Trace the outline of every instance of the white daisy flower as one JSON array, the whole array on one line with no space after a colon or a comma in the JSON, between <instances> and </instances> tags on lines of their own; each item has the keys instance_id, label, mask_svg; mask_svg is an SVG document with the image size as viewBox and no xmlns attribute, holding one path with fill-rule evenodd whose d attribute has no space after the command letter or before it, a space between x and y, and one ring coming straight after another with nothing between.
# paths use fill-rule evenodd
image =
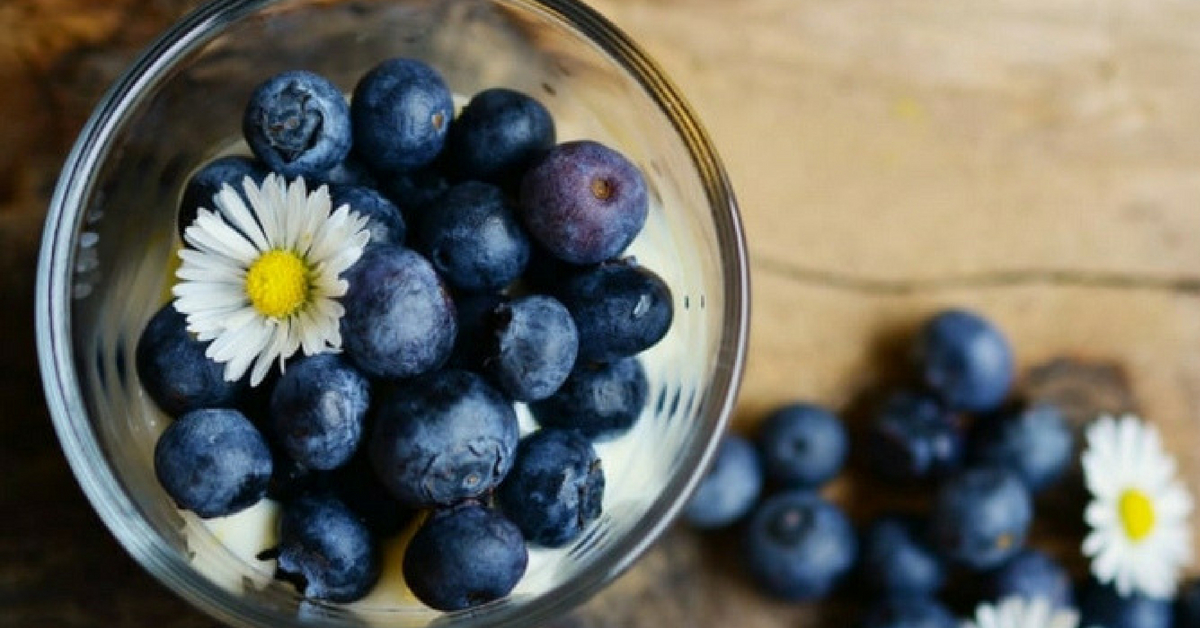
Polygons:
<instances>
[{"instance_id":1,"label":"white daisy flower","mask_svg":"<svg viewBox=\"0 0 1200 628\"><path fill-rule=\"evenodd\" d=\"M176 309L186 316L188 329L202 341L212 341L205 355L225 365L224 378L230 382L241 378L251 366L251 385L259 385L275 360L281 365L300 348L308 355L341 349L339 321L345 310L336 300L345 294L349 283L339 276L359 258L369 237L366 219L344 205L331 213L331 200L326 185L309 194L301 177L288 184L283 178L271 173L259 187L249 176L243 180L246 203L233 187L226 185L212 198L218 211L201 208L195 220L183 233L188 246L178 252L182 260L173 289Z\"/></svg>"},{"instance_id":2,"label":"white daisy flower","mask_svg":"<svg viewBox=\"0 0 1200 628\"><path fill-rule=\"evenodd\" d=\"M1011 596L1002 600L997 604L981 604L976 610L974 621L964 621L961 628L1076 628L1079 621L1078 613L1070 609L1055 608L1048 599L1039 597L1031 598L1019 596Z\"/></svg>"},{"instance_id":3,"label":"white daisy flower","mask_svg":"<svg viewBox=\"0 0 1200 628\"><path fill-rule=\"evenodd\" d=\"M1193 506L1191 497L1176 475L1176 462L1164 451L1157 430L1134 416L1126 415L1119 418L1102 416L1087 429L1082 463L1086 484L1092 498L1085 511L1085 519L1091 529L1082 546L1083 553L1091 559L1091 572L1100 583L1112 583L1122 596L1137 593L1156 598L1170 598L1174 593L1180 572L1191 560L1191 542L1188 518Z\"/></svg>"}]
</instances>

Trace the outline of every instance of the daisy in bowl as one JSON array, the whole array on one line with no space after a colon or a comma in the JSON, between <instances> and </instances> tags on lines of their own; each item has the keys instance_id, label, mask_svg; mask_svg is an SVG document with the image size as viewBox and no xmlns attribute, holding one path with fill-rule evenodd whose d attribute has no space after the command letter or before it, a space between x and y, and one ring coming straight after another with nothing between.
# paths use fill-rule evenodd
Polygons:
<instances>
[{"instance_id":1,"label":"daisy in bowl","mask_svg":"<svg viewBox=\"0 0 1200 628\"><path fill-rule=\"evenodd\" d=\"M1163 449L1158 431L1135 416L1125 415L1120 417L1102 416L1087 428L1082 464L1086 485L1091 497L1084 516L1090 530L1081 549L1091 561L1091 572L1098 582L1113 585L1119 594L1126 596L1136 593L1155 598L1173 597L1180 572L1191 561L1191 539L1188 519L1193 506L1191 497L1176 475L1176 462Z\"/></svg>"},{"instance_id":2,"label":"daisy in bowl","mask_svg":"<svg viewBox=\"0 0 1200 628\"><path fill-rule=\"evenodd\" d=\"M1079 613L1070 609L1054 607L1048 599L1040 597L1030 598L1019 596L1009 596L995 604L982 604L977 607L974 619L963 622L962 628L1077 628L1079 621Z\"/></svg>"},{"instance_id":3,"label":"daisy in bowl","mask_svg":"<svg viewBox=\"0 0 1200 628\"><path fill-rule=\"evenodd\" d=\"M189 331L202 341L211 341L205 355L224 365L224 378L233 382L250 371L251 386L259 385L275 362L281 364L300 349L308 355L341 349L339 321L345 310L337 299L345 294L349 283L339 276L359 258L368 239L367 220L344 205L333 211L326 185L309 193L302 177L288 183L282 177L271 173L258 185L248 176L243 181L244 197L227 184L212 198L217 210L200 209L193 223L184 230L185 246L179 253L182 263L176 274L178 281L173 288L176 309L186 316Z\"/></svg>"}]
</instances>

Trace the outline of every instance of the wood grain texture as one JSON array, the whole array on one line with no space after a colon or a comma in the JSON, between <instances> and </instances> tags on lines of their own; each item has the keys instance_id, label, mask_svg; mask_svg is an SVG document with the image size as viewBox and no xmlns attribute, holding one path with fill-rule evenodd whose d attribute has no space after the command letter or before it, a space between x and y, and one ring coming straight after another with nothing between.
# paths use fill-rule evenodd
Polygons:
<instances>
[{"instance_id":1,"label":"wood grain texture","mask_svg":"<svg viewBox=\"0 0 1200 628\"><path fill-rule=\"evenodd\" d=\"M735 424L747 433L774 404L801 398L830 404L859 429L880 389L905 380L904 345L920 319L941 307L960 304L982 310L1007 330L1017 349L1025 394L1067 402L1078 424L1100 411L1138 410L1162 426L1194 490L1200 484L1200 289L1200 45L1200 5L1188 1L1032 0L597 0L594 5L642 44L689 98L722 153L741 202L753 267L753 322L749 365ZM190 0L6 0L0 11L0 292L7 303L0 326L0 405L0 626L178 628L214 625L146 576L112 540L83 498L58 450L37 379L31 303L40 226L58 168L94 102L141 46L195 2ZM612 587L554 626L559 628L762 627L845 625L853 620L854 599L823 607L772 602L755 593L740 576L733 534L701 536L680 528L672 532ZM869 478L841 478L828 491L862 520L883 506L909 503L903 494L864 508L862 495L889 495ZM1069 559L1077 527L1070 517L1041 524L1038 538ZM1078 512L1080 495L1067 486L1045 512Z\"/></svg>"}]
</instances>

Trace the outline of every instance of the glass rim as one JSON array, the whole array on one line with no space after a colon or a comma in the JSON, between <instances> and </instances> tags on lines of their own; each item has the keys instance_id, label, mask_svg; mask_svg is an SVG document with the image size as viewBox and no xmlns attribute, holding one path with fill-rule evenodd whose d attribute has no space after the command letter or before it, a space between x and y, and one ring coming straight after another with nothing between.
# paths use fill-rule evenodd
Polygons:
<instances>
[{"instance_id":1,"label":"glass rim","mask_svg":"<svg viewBox=\"0 0 1200 628\"><path fill-rule=\"evenodd\" d=\"M184 16L148 45L98 102L64 163L49 206L39 254L35 296L36 342L45 396L56 433L73 472L94 510L128 553L154 577L197 608L225 623L303 626L297 619L268 612L208 579L151 527L104 458L89 420L78 377L71 330L71 284L74 247L83 219L84 200L90 195L96 169L112 149L113 138L122 121L182 59L220 34L226 26L283 0L211 0ZM725 170L709 138L678 90L640 47L601 14L576 0L487 0L550 15L594 43L641 85L683 141L703 186L718 239L725 293L722 329L717 345L718 363L710 383L716 417L702 447L692 450L684 467L694 471L673 478L646 513L605 555L615 557L600 569L590 569L518 608L502 606L485 614L491 626L537 625L586 601L636 561L674 521L708 468L733 410L745 367L749 330L750 301L748 252L736 201Z\"/></svg>"}]
</instances>

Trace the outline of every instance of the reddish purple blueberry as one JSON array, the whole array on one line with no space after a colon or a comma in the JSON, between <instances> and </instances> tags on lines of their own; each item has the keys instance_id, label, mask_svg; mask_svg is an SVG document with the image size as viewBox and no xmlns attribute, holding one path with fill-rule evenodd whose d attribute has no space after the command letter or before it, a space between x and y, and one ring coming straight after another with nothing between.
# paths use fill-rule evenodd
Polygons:
<instances>
[{"instance_id":1,"label":"reddish purple blueberry","mask_svg":"<svg viewBox=\"0 0 1200 628\"><path fill-rule=\"evenodd\" d=\"M582 140L558 144L527 171L521 182L519 198L523 221L533 237L551 253L565 261L577 264L597 263L617 256L628 246L643 228L648 212L648 196L646 183L640 169L618 152L594 141Z\"/></svg>"}]
</instances>

